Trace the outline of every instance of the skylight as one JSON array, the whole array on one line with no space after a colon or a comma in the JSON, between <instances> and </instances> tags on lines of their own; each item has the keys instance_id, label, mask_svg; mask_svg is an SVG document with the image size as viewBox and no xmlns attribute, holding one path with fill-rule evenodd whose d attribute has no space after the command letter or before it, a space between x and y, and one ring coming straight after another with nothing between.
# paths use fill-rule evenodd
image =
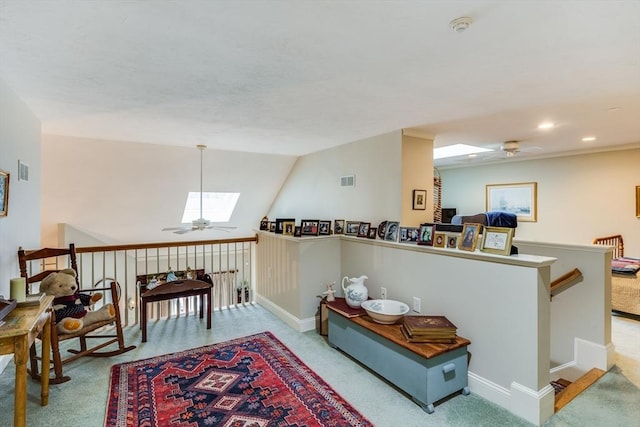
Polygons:
<instances>
[{"instance_id":1,"label":"skylight","mask_svg":"<svg viewBox=\"0 0 640 427\"><path fill-rule=\"evenodd\" d=\"M493 151L493 150L485 148L463 144L453 144L455 145L443 146L445 147L434 148L434 153L433 158L438 159L479 153Z\"/></svg>"},{"instance_id":2,"label":"skylight","mask_svg":"<svg viewBox=\"0 0 640 427\"><path fill-rule=\"evenodd\" d=\"M228 222L232 214L238 200L240 193L226 192L202 192L202 218L206 219L212 222ZM193 221L200 218L200 192L189 192L182 219L182 223L189 224Z\"/></svg>"}]
</instances>

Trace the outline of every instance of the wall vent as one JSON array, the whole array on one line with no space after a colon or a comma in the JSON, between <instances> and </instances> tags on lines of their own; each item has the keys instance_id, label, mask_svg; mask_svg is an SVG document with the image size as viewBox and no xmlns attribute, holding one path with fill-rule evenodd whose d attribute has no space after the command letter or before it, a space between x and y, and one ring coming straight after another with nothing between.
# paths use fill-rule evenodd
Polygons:
<instances>
[{"instance_id":1,"label":"wall vent","mask_svg":"<svg viewBox=\"0 0 640 427\"><path fill-rule=\"evenodd\" d=\"M341 179L341 187L355 187L355 175L351 175L347 176L342 176Z\"/></svg>"},{"instance_id":2,"label":"wall vent","mask_svg":"<svg viewBox=\"0 0 640 427\"><path fill-rule=\"evenodd\" d=\"M18 163L18 180L21 181L29 181L29 166L19 160Z\"/></svg>"}]
</instances>

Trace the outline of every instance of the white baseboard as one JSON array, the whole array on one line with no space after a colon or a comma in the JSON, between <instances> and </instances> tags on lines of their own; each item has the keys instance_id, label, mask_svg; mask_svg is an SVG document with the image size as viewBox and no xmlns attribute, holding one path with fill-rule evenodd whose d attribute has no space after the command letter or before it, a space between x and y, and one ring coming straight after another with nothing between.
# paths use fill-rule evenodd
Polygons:
<instances>
[{"instance_id":1,"label":"white baseboard","mask_svg":"<svg viewBox=\"0 0 640 427\"><path fill-rule=\"evenodd\" d=\"M513 382L510 389L503 387L475 374L472 372L468 372L469 387L471 392L476 394L506 409L512 413L535 425L540 425L553 415L554 411L554 399L555 395L553 387L548 385L539 391L532 390L517 383Z\"/></svg>"},{"instance_id":2,"label":"white baseboard","mask_svg":"<svg viewBox=\"0 0 640 427\"><path fill-rule=\"evenodd\" d=\"M255 299L257 303L269 311L292 328L293 329L299 332L304 332L316 329L315 317L304 319L300 319L292 315L266 298L265 298L260 295L256 295Z\"/></svg>"},{"instance_id":3,"label":"white baseboard","mask_svg":"<svg viewBox=\"0 0 640 427\"><path fill-rule=\"evenodd\" d=\"M575 338L574 345L574 355L577 368L585 372L586 372L593 368L597 368L607 371L615 364L615 348L611 342L605 345L598 344L578 338Z\"/></svg>"}]
</instances>

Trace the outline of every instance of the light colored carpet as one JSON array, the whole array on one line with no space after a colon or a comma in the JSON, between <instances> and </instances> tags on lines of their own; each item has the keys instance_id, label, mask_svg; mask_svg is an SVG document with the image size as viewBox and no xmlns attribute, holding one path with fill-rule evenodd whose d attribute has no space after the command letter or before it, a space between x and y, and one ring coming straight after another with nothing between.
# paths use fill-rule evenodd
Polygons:
<instances>
[{"instance_id":1,"label":"light colored carpet","mask_svg":"<svg viewBox=\"0 0 640 427\"><path fill-rule=\"evenodd\" d=\"M141 333L137 327L130 327L125 330L127 344L138 345L135 350L113 358L101 359L84 358L65 367L65 372L73 378L69 383L51 386L49 407L39 406L40 384L32 380L28 381L27 419L29 427L59 425L85 427L102 426L108 390L108 374L112 364L149 357L227 340L267 330L273 333L311 368L357 409L378 427L467 426L531 426L531 424L511 414L506 410L473 394L468 396L456 395L436 406L435 412L429 416L405 395L340 352L328 346L324 337L313 332L297 333L259 305L245 308L215 312L212 330L205 330L205 324L196 317L191 317L149 323L148 343L140 344ZM638 425L639 414L640 390L625 375L628 370L638 369L638 351L635 360L629 358L627 367L613 369L600 380L550 419L543 425L557 427L579 426L585 427ZM12 362L0 376L0 412L5 420L11 420L13 414L14 370ZM640 332L640 322L625 320L623 325ZM631 346L640 344L637 339ZM614 345L616 327L614 322Z\"/></svg>"}]
</instances>

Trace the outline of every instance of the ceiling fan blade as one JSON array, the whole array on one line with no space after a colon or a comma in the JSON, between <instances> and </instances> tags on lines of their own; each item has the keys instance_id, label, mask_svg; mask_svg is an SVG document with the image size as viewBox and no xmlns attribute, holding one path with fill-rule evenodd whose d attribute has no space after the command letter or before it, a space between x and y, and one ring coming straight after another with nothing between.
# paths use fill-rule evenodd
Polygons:
<instances>
[{"instance_id":1,"label":"ceiling fan blade","mask_svg":"<svg viewBox=\"0 0 640 427\"><path fill-rule=\"evenodd\" d=\"M190 232L193 231L192 229L188 228L182 228L184 229L179 229L176 231L174 231L174 234L185 234Z\"/></svg>"},{"instance_id":2,"label":"ceiling fan blade","mask_svg":"<svg viewBox=\"0 0 640 427\"><path fill-rule=\"evenodd\" d=\"M183 230L187 228L183 227L166 227L168 228L163 228L162 231L168 231Z\"/></svg>"}]
</instances>

